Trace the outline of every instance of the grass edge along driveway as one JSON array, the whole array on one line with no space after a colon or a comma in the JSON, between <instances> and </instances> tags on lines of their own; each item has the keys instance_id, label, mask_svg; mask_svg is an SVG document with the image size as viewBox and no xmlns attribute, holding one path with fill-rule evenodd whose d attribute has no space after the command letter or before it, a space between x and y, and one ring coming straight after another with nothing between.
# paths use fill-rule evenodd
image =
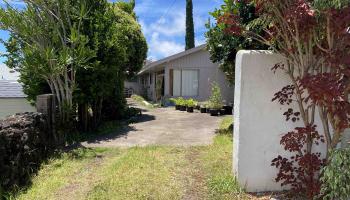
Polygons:
<instances>
[{"instance_id":1,"label":"grass edge along driveway","mask_svg":"<svg viewBox=\"0 0 350 200\"><path fill-rule=\"evenodd\" d=\"M125 149L113 148L95 148L91 149L81 148L67 153L63 153L58 157L52 159L43 165L37 176L33 177L33 184L27 189L12 195L10 199L73 199L245 199L249 197L240 188L232 174L232 125L232 117L226 117L220 125L220 134L216 136L212 145L197 147L177 147L159 146L137 147Z\"/></svg>"}]
</instances>

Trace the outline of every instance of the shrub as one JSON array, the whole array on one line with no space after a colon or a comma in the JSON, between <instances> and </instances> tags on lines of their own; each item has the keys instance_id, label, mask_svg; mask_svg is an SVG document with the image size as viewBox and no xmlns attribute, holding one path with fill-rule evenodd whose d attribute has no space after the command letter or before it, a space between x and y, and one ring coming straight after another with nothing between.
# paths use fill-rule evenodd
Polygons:
<instances>
[{"instance_id":1,"label":"shrub","mask_svg":"<svg viewBox=\"0 0 350 200\"><path fill-rule=\"evenodd\" d=\"M21 186L27 184L31 174L35 172L39 167L41 163L49 154L49 150L54 146L49 143L52 139L47 128L44 115L37 113L25 113L23 114L17 114L1 121L0 122L0 187L4 190L12 189L16 186Z\"/></svg>"},{"instance_id":2,"label":"shrub","mask_svg":"<svg viewBox=\"0 0 350 200\"><path fill-rule=\"evenodd\" d=\"M186 100L184 98L180 97L176 98L172 98L169 100L175 104L175 105L180 106L185 106L186 104Z\"/></svg>"},{"instance_id":3,"label":"shrub","mask_svg":"<svg viewBox=\"0 0 350 200\"><path fill-rule=\"evenodd\" d=\"M327 166L322 169L322 175L321 180L322 184L321 189L321 194L323 195L323 199L338 199L343 200L350 199L350 184L349 186L350 180L350 148L345 148L347 149L342 149L331 151Z\"/></svg>"},{"instance_id":4,"label":"shrub","mask_svg":"<svg viewBox=\"0 0 350 200\"><path fill-rule=\"evenodd\" d=\"M219 86L216 82L213 82L212 84L212 88L211 95L209 99L209 108L214 109L221 109L223 106L221 92L221 90Z\"/></svg>"},{"instance_id":5,"label":"shrub","mask_svg":"<svg viewBox=\"0 0 350 200\"><path fill-rule=\"evenodd\" d=\"M198 102L191 98L192 99L185 100L185 103L187 107L195 107L196 106Z\"/></svg>"}]
</instances>

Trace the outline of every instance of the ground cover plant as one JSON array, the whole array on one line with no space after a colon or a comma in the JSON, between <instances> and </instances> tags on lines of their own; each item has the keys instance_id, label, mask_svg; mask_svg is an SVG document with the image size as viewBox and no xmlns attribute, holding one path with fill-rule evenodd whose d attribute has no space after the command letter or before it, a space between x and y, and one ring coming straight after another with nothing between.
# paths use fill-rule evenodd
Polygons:
<instances>
[{"instance_id":1,"label":"ground cover plant","mask_svg":"<svg viewBox=\"0 0 350 200\"><path fill-rule=\"evenodd\" d=\"M350 198L350 185L349 187L350 179L350 148L349 148L335 150L330 153L328 165L321 171L323 175L321 179L322 183L321 190L321 197L326 200L329 199L343 199L345 200Z\"/></svg>"},{"instance_id":2,"label":"ground cover plant","mask_svg":"<svg viewBox=\"0 0 350 200\"><path fill-rule=\"evenodd\" d=\"M256 5L258 18L248 25L244 24L236 14L240 12L226 14L219 20L233 36L239 35L253 39L269 46L275 52L285 56L286 63L276 63L272 70L281 70L289 76L290 84L282 87L281 91L277 92L272 100L288 107L284 115L287 121L300 122L304 125L282 136L281 143L286 150L295 154L290 157L279 156L271 163L279 169L276 180L285 185L290 185L295 192L303 194L310 199L315 198L319 194L321 186L320 177L320 170L326 162L321 155L328 157L328 153L337 147L341 139L345 129L349 127L350 104L348 100L350 89L349 73L350 35L349 31L350 23L350 1L334 0L313 0L309 1L303 0L288 0L284 1L274 0L270 1L264 0L244 1ZM322 143L326 144L327 150L323 152L313 152L312 148ZM261 26L265 32L259 33L250 30L257 25ZM322 124L318 128L315 124L315 115L320 117ZM297 111L290 108L292 103L298 104ZM239 5L242 1L235 1L235 5Z\"/></svg>"}]
</instances>

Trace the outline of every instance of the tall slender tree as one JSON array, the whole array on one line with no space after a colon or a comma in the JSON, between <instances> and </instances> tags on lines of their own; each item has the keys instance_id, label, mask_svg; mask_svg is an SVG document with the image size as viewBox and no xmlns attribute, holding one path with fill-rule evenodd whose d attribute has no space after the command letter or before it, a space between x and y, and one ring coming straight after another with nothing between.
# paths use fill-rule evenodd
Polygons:
<instances>
[{"instance_id":1,"label":"tall slender tree","mask_svg":"<svg viewBox=\"0 0 350 200\"><path fill-rule=\"evenodd\" d=\"M186 39L185 37L186 43L186 50L190 49L195 47L195 38L193 16L193 5L192 0L186 0Z\"/></svg>"}]
</instances>

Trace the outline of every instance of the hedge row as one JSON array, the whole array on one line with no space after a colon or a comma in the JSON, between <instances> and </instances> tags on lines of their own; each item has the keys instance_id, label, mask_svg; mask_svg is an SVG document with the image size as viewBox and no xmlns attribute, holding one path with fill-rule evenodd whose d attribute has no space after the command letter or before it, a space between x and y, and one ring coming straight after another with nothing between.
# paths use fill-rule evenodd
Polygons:
<instances>
[{"instance_id":1,"label":"hedge row","mask_svg":"<svg viewBox=\"0 0 350 200\"><path fill-rule=\"evenodd\" d=\"M27 184L30 179L30 175L36 172L42 162L49 154L50 150L49 145L47 142L49 138L48 131L46 123L45 116L39 113L25 113L13 115L4 120L0 120L0 190L7 190L11 189L15 186L21 186Z\"/></svg>"}]
</instances>

